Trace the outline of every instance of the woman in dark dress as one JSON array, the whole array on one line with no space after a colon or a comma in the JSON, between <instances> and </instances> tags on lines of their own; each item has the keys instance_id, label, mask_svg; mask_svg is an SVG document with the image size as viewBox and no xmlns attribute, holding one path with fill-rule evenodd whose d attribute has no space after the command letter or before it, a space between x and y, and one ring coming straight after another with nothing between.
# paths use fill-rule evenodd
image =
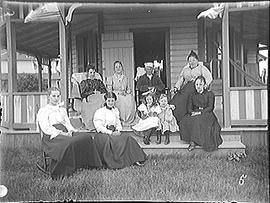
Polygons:
<instances>
[{"instance_id":1,"label":"woman in dark dress","mask_svg":"<svg viewBox=\"0 0 270 203\"><path fill-rule=\"evenodd\" d=\"M193 51L191 51L188 56L187 58L188 64L183 68L181 72L178 80L175 85L175 87L171 90L176 93L172 99L171 98L170 104L173 104L175 107L173 113L178 123L179 125L179 123L183 117L187 112L187 104L188 96L194 92L195 92L194 84L194 80L201 75L205 77L207 87L212 81L212 76L210 71L197 60L199 60L197 54Z\"/></svg>"},{"instance_id":2,"label":"woman in dark dress","mask_svg":"<svg viewBox=\"0 0 270 203\"><path fill-rule=\"evenodd\" d=\"M48 154L51 159L49 166L49 171L52 178L57 178L62 176L71 175L76 169L83 168L99 168L103 166L94 141L89 132L78 132L71 124L67 115L67 112L65 108L59 107L60 94L60 90L55 87L48 89L49 103L45 106L39 109L37 116L37 120L39 127L41 131L42 139L41 139L43 150Z\"/></svg>"},{"instance_id":3,"label":"woman in dark dress","mask_svg":"<svg viewBox=\"0 0 270 203\"><path fill-rule=\"evenodd\" d=\"M188 109L187 107L188 114L184 116L180 123L179 128L180 126L180 131L181 139L190 143L188 150L190 151L194 149L196 145L200 145L205 151L211 151L216 150L221 143L222 143L222 139L220 135L221 128L218 122L217 118L213 112L214 108L215 101L215 97L214 93L206 89L206 79L202 76L198 76L195 81L195 86L196 92L192 93L188 99Z\"/></svg>"},{"instance_id":4,"label":"woman in dark dress","mask_svg":"<svg viewBox=\"0 0 270 203\"><path fill-rule=\"evenodd\" d=\"M88 71L88 78L80 83L81 95L82 99L86 98L86 102L82 102L81 109L81 114L82 120L85 125L86 129L90 130L90 131L95 129L94 127L93 120L94 112L98 109L103 106L104 100L103 98L105 93L107 92L107 90L103 82L95 77L95 67L91 65L87 65Z\"/></svg>"},{"instance_id":5,"label":"woman in dark dress","mask_svg":"<svg viewBox=\"0 0 270 203\"><path fill-rule=\"evenodd\" d=\"M121 132L122 128L119 111L115 106L115 102L117 98L113 92L109 92L104 95L105 101L105 106L97 110L94 115L94 125L98 133L95 135L94 139L104 166L111 169L120 169L134 164L138 165L142 165L146 160L147 156L133 137Z\"/></svg>"}]
</instances>

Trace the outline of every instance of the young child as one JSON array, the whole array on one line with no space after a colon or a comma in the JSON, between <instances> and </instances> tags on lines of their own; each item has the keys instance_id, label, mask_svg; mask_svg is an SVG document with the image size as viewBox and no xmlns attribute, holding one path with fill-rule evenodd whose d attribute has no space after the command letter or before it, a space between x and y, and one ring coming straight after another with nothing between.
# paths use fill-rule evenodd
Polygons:
<instances>
[{"instance_id":1,"label":"young child","mask_svg":"<svg viewBox=\"0 0 270 203\"><path fill-rule=\"evenodd\" d=\"M143 134L143 140L144 144L149 145L150 143L150 139L151 135L156 134L157 130L160 125L160 120L159 122L158 114L162 112L159 106L155 101L155 97L154 94L148 94L143 97L143 103L139 105L138 110L141 114L139 122L136 125L132 126L133 130L140 132Z\"/></svg>"},{"instance_id":2,"label":"young child","mask_svg":"<svg viewBox=\"0 0 270 203\"><path fill-rule=\"evenodd\" d=\"M162 134L165 135L165 140L164 144L166 145L170 143L169 137L171 132L174 132L179 131L179 127L178 127L176 119L173 115L172 109L173 111L175 107L174 105L169 105L168 103L168 99L166 94L161 94L159 100L159 104L162 111L161 112L158 116L160 118L161 128ZM157 137L157 142L155 143L160 144L161 142L161 134L158 134Z\"/></svg>"},{"instance_id":3,"label":"young child","mask_svg":"<svg viewBox=\"0 0 270 203\"><path fill-rule=\"evenodd\" d=\"M202 76L198 76L194 81L196 91L189 96L187 108L188 112L179 123L181 139L190 143L188 150L190 151L194 149L196 145L200 145L203 149L207 151L211 151L216 150L221 143L222 143L222 139L220 135L221 128L218 122L217 118L214 113L215 96L213 92L207 90L206 85L206 79Z\"/></svg>"}]
</instances>

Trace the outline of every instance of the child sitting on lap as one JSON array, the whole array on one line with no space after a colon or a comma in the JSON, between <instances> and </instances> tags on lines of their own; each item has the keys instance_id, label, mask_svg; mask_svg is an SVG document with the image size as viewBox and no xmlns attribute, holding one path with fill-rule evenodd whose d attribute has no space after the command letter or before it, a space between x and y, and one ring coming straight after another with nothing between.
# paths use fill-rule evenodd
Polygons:
<instances>
[{"instance_id":1,"label":"child sitting on lap","mask_svg":"<svg viewBox=\"0 0 270 203\"><path fill-rule=\"evenodd\" d=\"M146 94L143 99L143 103L139 105L138 110L141 114L140 119L138 123L131 128L136 131L141 132L143 135L143 140L144 144L149 145L150 143L150 139L151 135L156 134L157 134L157 129L159 128L160 124L159 117L158 119L158 114L162 112L159 106L155 101L155 99L154 94Z\"/></svg>"}]
</instances>

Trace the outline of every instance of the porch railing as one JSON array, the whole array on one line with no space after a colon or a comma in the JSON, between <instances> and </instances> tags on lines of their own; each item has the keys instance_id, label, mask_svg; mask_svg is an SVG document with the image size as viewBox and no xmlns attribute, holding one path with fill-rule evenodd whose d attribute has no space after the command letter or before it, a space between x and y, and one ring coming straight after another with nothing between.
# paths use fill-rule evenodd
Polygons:
<instances>
[{"instance_id":1,"label":"porch railing","mask_svg":"<svg viewBox=\"0 0 270 203\"><path fill-rule=\"evenodd\" d=\"M230 87L230 94L231 126L267 126L268 114L267 116L268 110L268 103L267 86L256 86L252 87Z\"/></svg>"},{"instance_id":2,"label":"porch railing","mask_svg":"<svg viewBox=\"0 0 270 203\"><path fill-rule=\"evenodd\" d=\"M13 104L14 110L13 114L14 118L13 128L16 129L28 129L35 130L36 128L36 115L39 109L40 108L47 104L47 97L46 92L15 92L13 93L14 99ZM9 114L8 114L10 107L9 109L9 104L8 100L9 98L7 93L2 93L1 96L1 102L3 109L3 118L2 125L8 127L9 123Z\"/></svg>"}]
</instances>

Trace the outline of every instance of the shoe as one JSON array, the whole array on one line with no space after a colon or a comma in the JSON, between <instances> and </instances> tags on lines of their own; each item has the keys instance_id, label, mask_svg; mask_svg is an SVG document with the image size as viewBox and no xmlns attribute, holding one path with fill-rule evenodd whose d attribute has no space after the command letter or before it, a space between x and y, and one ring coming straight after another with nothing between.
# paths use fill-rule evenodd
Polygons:
<instances>
[{"instance_id":1,"label":"shoe","mask_svg":"<svg viewBox=\"0 0 270 203\"><path fill-rule=\"evenodd\" d=\"M145 164L145 162L142 162L139 161L135 162L135 165L140 166L144 166Z\"/></svg>"},{"instance_id":2,"label":"shoe","mask_svg":"<svg viewBox=\"0 0 270 203\"><path fill-rule=\"evenodd\" d=\"M161 144L161 131L159 130L155 133L157 133L157 139L156 144Z\"/></svg>"},{"instance_id":3,"label":"shoe","mask_svg":"<svg viewBox=\"0 0 270 203\"><path fill-rule=\"evenodd\" d=\"M144 144L146 145L150 145L150 142L147 136L144 136L143 141Z\"/></svg>"},{"instance_id":4,"label":"shoe","mask_svg":"<svg viewBox=\"0 0 270 203\"><path fill-rule=\"evenodd\" d=\"M169 136L170 136L170 132L169 131L165 131L164 133L165 137L165 141L164 144L166 145L170 143Z\"/></svg>"},{"instance_id":5,"label":"shoe","mask_svg":"<svg viewBox=\"0 0 270 203\"><path fill-rule=\"evenodd\" d=\"M195 149L195 145L196 144L192 143L188 146L188 151L193 151L191 150Z\"/></svg>"}]
</instances>

